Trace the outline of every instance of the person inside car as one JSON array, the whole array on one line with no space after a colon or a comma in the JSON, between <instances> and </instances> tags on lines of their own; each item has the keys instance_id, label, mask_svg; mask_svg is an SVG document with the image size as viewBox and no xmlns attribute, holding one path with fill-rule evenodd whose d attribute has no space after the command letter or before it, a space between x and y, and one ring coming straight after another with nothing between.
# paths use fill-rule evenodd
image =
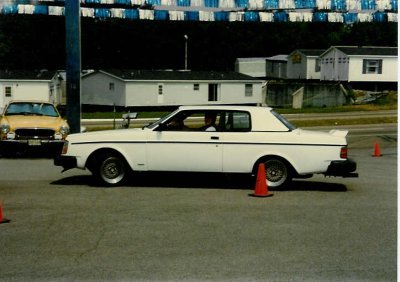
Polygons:
<instances>
[{"instance_id":1,"label":"person inside car","mask_svg":"<svg viewBox=\"0 0 400 282\"><path fill-rule=\"evenodd\" d=\"M216 124L215 126L216 118L216 114L214 113L206 113L205 116L205 125L202 129L205 131L216 131Z\"/></svg>"}]
</instances>

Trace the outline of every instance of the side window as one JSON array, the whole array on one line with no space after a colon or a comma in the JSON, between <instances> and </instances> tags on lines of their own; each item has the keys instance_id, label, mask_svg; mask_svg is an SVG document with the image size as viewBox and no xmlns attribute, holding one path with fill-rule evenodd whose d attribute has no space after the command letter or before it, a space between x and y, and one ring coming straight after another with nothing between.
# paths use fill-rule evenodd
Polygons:
<instances>
[{"instance_id":1,"label":"side window","mask_svg":"<svg viewBox=\"0 0 400 282\"><path fill-rule=\"evenodd\" d=\"M165 124L162 129L164 131L210 131L219 131L221 123L221 115L219 111L198 111L185 111L178 114L169 119Z\"/></svg>"},{"instance_id":2,"label":"side window","mask_svg":"<svg viewBox=\"0 0 400 282\"><path fill-rule=\"evenodd\" d=\"M251 130L251 123L250 114L247 112L237 111L233 111L231 112L227 112L221 117L220 127L224 129L221 130L228 132L247 132ZM221 123L224 123L222 127Z\"/></svg>"}]
</instances>

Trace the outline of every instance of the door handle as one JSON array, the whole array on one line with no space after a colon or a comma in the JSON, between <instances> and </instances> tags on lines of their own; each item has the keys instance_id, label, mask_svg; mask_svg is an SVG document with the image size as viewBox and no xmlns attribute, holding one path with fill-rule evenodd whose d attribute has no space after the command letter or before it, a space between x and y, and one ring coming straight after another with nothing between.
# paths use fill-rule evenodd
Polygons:
<instances>
[{"instance_id":1,"label":"door handle","mask_svg":"<svg viewBox=\"0 0 400 282\"><path fill-rule=\"evenodd\" d=\"M219 137L217 136L211 136L211 140L219 140Z\"/></svg>"}]
</instances>

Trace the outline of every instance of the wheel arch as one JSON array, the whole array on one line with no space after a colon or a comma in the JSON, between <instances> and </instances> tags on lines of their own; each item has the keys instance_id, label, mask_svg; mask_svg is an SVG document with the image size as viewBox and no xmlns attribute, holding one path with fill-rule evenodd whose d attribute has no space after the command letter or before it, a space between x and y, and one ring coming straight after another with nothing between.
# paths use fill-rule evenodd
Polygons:
<instances>
[{"instance_id":1,"label":"wheel arch","mask_svg":"<svg viewBox=\"0 0 400 282\"><path fill-rule=\"evenodd\" d=\"M101 156L108 154L114 154L120 157L127 165L127 167L131 168L125 157L121 152L114 148L106 147L102 147L104 148L99 148L92 152L91 153L87 159L85 165L86 168L90 170L89 171L93 172L94 165L96 164L98 158Z\"/></svg>"},{"instance_id":2,"label":"wheel arch","mask_svg":"<svg viewBox=\"0 0 400 282\"><path fill-rule=\"evenodd\" d=\"M274 154L268 154L258 158L256 162L254 163L252 171L252 174L256 174L257 173L259 164L266 161L266 160L273 159L278 159L282 161L286 164L292 175L298 175L298 173L297 171L291 162L286 158L282 156Z\"/></svg>"}]
</instances>

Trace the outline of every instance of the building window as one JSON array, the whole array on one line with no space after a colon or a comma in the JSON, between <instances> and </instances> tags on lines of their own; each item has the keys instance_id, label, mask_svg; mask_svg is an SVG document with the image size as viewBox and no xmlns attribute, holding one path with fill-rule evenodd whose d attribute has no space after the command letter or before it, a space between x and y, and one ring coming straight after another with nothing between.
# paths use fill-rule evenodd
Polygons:
<instances>
[{"instance_id":1,"label":"building window","mask_svg":"<svg viewBox=\"0 0 400 282\"><path fill-rule=\"evenodd\" d=\"M198 91L200 87L199 84L193 84L193 89L194 91Z\"/></svg>"},{"instance_id":2,"label":"building window","mask_svg":"<svg viewBox=\"0 0 400 282\"><path fill-rule=\"evenodd\" d=\"M158 86L158 95L163 95L163 86L164 85L160 84Z\"/></svg>"},{"instance_id":3,"label":"building window","mask_svg":"<svg viewBox=\"0 0 400 282\"><path fill-rule=\"evenodd\" d=\"M382 60L376 60L364 59L363 62L363 74L382 74Z\"/></svg>"},{"instance_id":4,"label":"building window","mask_svg":"<svg viewBox=\"0 0 400 282\"><path fill-rule=\"evenodd\" d=\"M12 88L11 86L7 86L3 89L5 89L5 97L12 97Z\"/></svg>"},{"instance_id":5,"label":"building window","mask_svg":"<svg viewBox=\"0 0 400 282\"><path fill-rule=\"evenodd\" d=\"M110 82L109 85L109 90L113 91L115 88L115 84L112 82Z\"/></svg>"},{"instance_id":6,"label":"building window","mask_svg":"<svg viewBox=\"0 0 400 282\"><path fill-rule=\"evenodd\" d=\"M245 95L246 97L250 97L253 96L253 84L245 84Z\"/></svg>"},{"instance_id":7,"label":"building window","mask_svg":"<svg viewBox=\"0 0 400 282\"><path fill-rule=\"evenodd\" d=\"M208 101L218 101L218 84L209 84Z\"/></svg>"}]
</instances>

